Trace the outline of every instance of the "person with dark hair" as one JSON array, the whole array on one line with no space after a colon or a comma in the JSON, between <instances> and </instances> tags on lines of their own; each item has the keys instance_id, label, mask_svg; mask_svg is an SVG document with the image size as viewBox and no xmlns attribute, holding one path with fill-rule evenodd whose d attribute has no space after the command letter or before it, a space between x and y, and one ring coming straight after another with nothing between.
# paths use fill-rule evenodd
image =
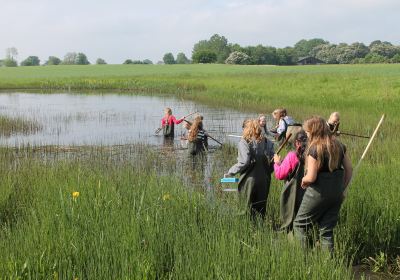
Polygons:
<instances>
[{"instance_id":1,"label":"person with dark hair","mask_svg":"<svg viewBox=\"0 0 400 280\"><path fill-rule=\"evenodd\" d=\"M317 226L319 233L320 243L322 247L332 252L334 245L334 240L333 231L337 223L345 189L348 185L352 176L352 167L351 162L346 152L346 147L331 133L325 120L320 117L313 117L305 122L304 126L308 139L308 144L305 153L305 174L300 185L306 190L294 221L294 233L296 238L300 240L303 247L307 247L310 241L310 233L313 226Z\"/></svg>"},{"instance_id":2,"label":"person with dark hair","mask_svg":"<svg viewBox=\"0 0 400 280\"><path fill-rule=\"evenodd\" d=\"M188 135L188 150L191 155L196 155L204 152L208 150L208 137L206 133L203 128L203 121L202 123L203 117L201 116L196 116L194 120L194 121L190 127Z\"/></svg>"},{"instance_id":3,"label":"person with dark hair","mask_svg":"<svg viewBox=\"0 0 400 280\"><path fill-rule=\"evenodd\" d=\"M281 229L288 232L292 231L294 218L295 218L303 197L305 190L301 186L301 181L304 175L304 153L307 143L307 136L304 130L300 130L294 137L294 143L295 151L290 151L281 163L281 156L274 154L274 171L276 179L281 180L285 180L285 184L281 193L280 204L280 213L282 224Z\"/></svg>"},{"instance_id":4,"label":"person with dark hair","mask_svg":"<svg viewBox=\"0 0 400 280\"><path fill-rule=\"evenodd\" d=\"M243 212L249 212L253 221L258 214L263 218L265 217L266 209L266 203L268 196L271 179L271 175L273 168L270 162L274 154L273 143L264 137L263 136L258 120L249 120L244 123L243 135L238 144L238 156L237 163L231 167L225 177L240 174L239 184L238 186L240 206Z\"/></svg>"}]
</instances>

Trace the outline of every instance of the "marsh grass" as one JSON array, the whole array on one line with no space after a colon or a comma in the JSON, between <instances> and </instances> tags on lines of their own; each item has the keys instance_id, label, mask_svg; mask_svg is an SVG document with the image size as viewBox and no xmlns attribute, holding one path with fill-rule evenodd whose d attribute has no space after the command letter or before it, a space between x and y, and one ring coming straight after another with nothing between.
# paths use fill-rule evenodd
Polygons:
<instances>
[{"instance_id":1,"label":"marsh grass","mask_svg":"<svg viewBox=\"0 0 400 280\"><path fill-rule=\"evenodd\" d=\"M2 199L0 205L1 232L0 253L0 273L4 278L59 279L172 279L213 279L217 278L254 279L266 278L281 279L339 279L346 279L351 275L342 258L333 259L321 252L316 251L305 255L301 249L287 242L286 236L273 232L268 225L253 224L244 216L237 215L232 201L216 199L211 203L205 192L188 188L174 177L155 174L153 168L127 163L99 160L94 154L92 159L60 159L55 163L43 163L34 156L27 157L12 168L3 162L1 167L5 180L1 181ZM11 161L18 161L14 154L7 151L2 157ZM79 192L79 196L73 196L73 192Z\"/></svg>"},{"instance_id":2,"label":"marsh grass","mask_svg":"<svg viewBox=\"0 0 400 280\"><path fill-rule=\"evenodd\" d=\"M24 134L24 135L36 133L42 129L41 125L35 121L30 120L26 120L22 118L15 117L1 116L0 114L0 135L3 136L8 137L12 135L19 134Z\"/></svg>"},{"instance_id":3,"label":"marsh grass","mask_svg":"<svg viewBox=\"0 0 400 280\"><path fill-rule=\"evenodd\" d=\"M107 148L70 148L78 150L62 151L59 147L47 148L28 147L18 150L6 148L0 150L2 180L0 184L0 274L16 278L108 278L185 279L201 278L258 279L352 279L349 265L364 263L369 257L376 258L382 252L390 267L395 267L399 257L400 231L400 199L398 171L400 167L399 141L400 65L295 67L234 67L218 65L191 65L179 67L150 66L138 67L107 66L101 69L94 66L81 67L0 69L0 88L34 88L46 91L57 89L116 89L127 94L141 92L155 94L174 94L198 102L253 112L270 112L276 107L285 106L298 121L316 114L326 116L332 111L340 111L342 115L341 131L370 136L382 113L386 113L386 120L374 143L354 179L342 208L340 221L335 233L335 258L327 258L318 249L305 253L271 228L279 221L278 203L282 183L273 179L268 203L267 220L264 226L253 226L246 218L235 215L235 196L223 192L218 180L235 161L237 149L228 145L214 152L210 169L192 169L190 162L182 161L179 154L144 146L126 147L122 150ZM357 163L368 141L341 136L341 140L345 143L353 163ZM77 190L81 194L74 200L70 194ZM205 188L204 177L208 180Z\"/></svg>"}]
</instances>

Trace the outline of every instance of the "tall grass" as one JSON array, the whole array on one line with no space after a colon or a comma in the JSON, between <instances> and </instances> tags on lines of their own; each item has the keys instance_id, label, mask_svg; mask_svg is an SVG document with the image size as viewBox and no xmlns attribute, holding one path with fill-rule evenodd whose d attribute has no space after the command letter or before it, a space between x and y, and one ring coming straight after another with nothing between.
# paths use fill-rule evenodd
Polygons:
<instances>
[{"instance_id":1,"label":"tall grass","mask_svg":"<svg viewBox=\"0 0 400 280\"><path fill-rule=\"evenodd\" d=\"M5 278L38 279L212 279L220 278L241 279L349 279L351 275L342 257L333 259L321 252L306 254L298 247L287 242L286 237L270 230L269 226L254 225L245 216L238 216L231 206L216 199L212 205L203 193L189 190L177 180L168 176L158 176L148 169L125 163L113 164L94 160L62 160L54 164L45 164L31 157L10 170L8 164L1 164L4 180L0 183L2 192L0 210L1 225L0 238L0 275ZM80 195L74 198L71 193L78 191Z\"/></svg>"},{"instance_id":2,"label":"tall grass","mask_svg":"<svg viewBox=\"0 0 400 280\"><path fill-rule=\"evenodd\" d=\"M2 136L6 136L6 137L17 134L32 134L37 132L42 129L41 125L38 123L34 121L28 120L22 119L24 118L15 117L1 116L0 114L0 135Z\"/></svg>"},{"instance_id":3,"label":"tall grass","mask_svg":"<svg viewBox=\"0 0 400 280\"><path fill-rule=\"evenodd\" d=\"M179 168L182 164L175 155L167 155L169 161L158 158L163 152L133 149L129 154L142 155L131 158L124 152L117 156L112 152L90 150L76 157L62 156L55 161L51 153L32 158L34 151L18 152L16 157L10 155L10 149L2 150L1 172L4 178L0 184L0 220L2 227L0 234L0 275L25 278L175 278L200 278L341 279L352 278L347 266L352 261L357 264L383 253L389 262L396 263L400 249L400 199L398 171L400 167L399 141L400 65L287 67L243 67L215 65L192 65L188 66L110 66L54 67L0 69L0 88L30 88L43 90L94 89L116 89L125 93L178 94L184 98L216 106L223 106L245 111L270 112L276 107L284 107L299 121L315 114L326 116L332 111L340 111L342 116L341 130L370 136L382 113L386 113L386 120L370 151L353 181L341 212L341 219L336 231L337 256L333 259L325 258L318 250L305 254L279 234L273 232L269 225L278 221L278 201L282 182L273 181L269 198L267 223L263 226L252 226L246 218L235 215L233 198L219 192L218 179L235 160L236 150L230 146L217 151L211 172L210 184L216 192L193 191L184 184L204 176L198 172ZM368 140L340 136L345 143L354 164L358 161ZM80 195L75 201L71 196L72 191L79 191Z\"/></svg>"}]
</instances>

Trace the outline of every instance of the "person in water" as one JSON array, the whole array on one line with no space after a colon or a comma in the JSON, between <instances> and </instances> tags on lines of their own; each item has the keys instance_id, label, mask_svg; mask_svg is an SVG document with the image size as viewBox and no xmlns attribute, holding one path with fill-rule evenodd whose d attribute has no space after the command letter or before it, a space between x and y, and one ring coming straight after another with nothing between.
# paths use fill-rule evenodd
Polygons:
<instances>
[{"instance_id":1,"label":"person in water","mask_svg":"<svg viewBox=\"0 0 400 280\"><path fill-rule=\"evenodd\" d=\"M258 120L247 120L244 124L243 134L238 144L238 156L237 163L231 167L225 177L234 176L240 174L238 189L239 193L239 199L241 204L241 208L246 212L249 212L253 220L258 214L263 218L265 217L266 209L266 202L268 197L271 178L271 174L273 171L273 167L271 163L274 154L273 143L264 137L263 136Z\"/></svg>"},{"instance_id":2,"label":"person in water","mask_svg":"<svg viewBox=\"0 0 400 280\"><path fill-rule=\"evenodd\" d=\"M304 154L307 143L307 136L304 130L300 130L294 137L294 144L295 150L288 153L282 162L280 156L276 154L274 156L274 173L276 179L285 181L284 187L281 193L280 204L280 214L282 223L281 230L285 230L287 232L291 232L293 228L293 221L296 216L302 200L305 191L301 186L301 182L304 175Z\"/></svg>"},{"instance_id":3,"label":"person in water","mask_svg":"<svg viewBox=\"0 0 400 280\"><path fill-rule=\"evenodd\" d=\"M340 123L340 114L337 112L333 112L330 116L327 122L328 125L331 132L332 133L338 135L341 133L338 131Z\"/></svg>"},{"instance_id":4,"label":"person in water","mask_svg":"<svg viewBox=\"0 0 400 280\"><path fill-rule=\"evenodd\" d=\"M164 111L165 114L161 121L161 125L163 132L164 137L167 138L173 138L174 136L174 126L175 124L179 124L185 119L183 118L182 118L178 120L172 115L172 111L171 108L166 107Z\"/></svg>"},{"instance_id":5,"label":"person in water","mask_svg":"<svg viewBox=\"0 0 400 280\"><path fill-rule=\"evenodd\" d=\"M281 109L276 109L272 114L273 118L277 121L277 125L275 129L274 129L270 131L274 133L276 139L278 140L282 140L286 138L286 133L288 129L288 126L295 125L293 118L287 115L287 110L283 108Z\"/></svg>"},{"instance_id":6,"label":"person in water","mask_svg":"<svg viewBox=\"0 0 400 280\"><path fill-rule=\"evenodd\" d=\"M190 128L188 135L188 149L190 154L192 155L196 155L204 152L208 150L208 137L206 133L203 128L203 117L201 116L196 116Z\"/></svg>"},{"instance_id":7,"label":"person in water","mask_svg":"<svg viewBox=\"0 0 400 280\"><path fill-rule=\"evenodd\" d=\"M344 196L344 191L351 179L352 175L352 166L344 145L331 133L325 120L320 117L313 117L305 122L304 126L308 139L308 144L305 153L306 157L305 162L305 175L302 180L301 185L305 190L304 196L294 221L294 235L301 243L304 248L309 245L312 228L315 226L319 229L319 239L322 247L332 252L334 245L334 237L333 232L338 220L339 213Z\"/></svg>"}]
</instances>

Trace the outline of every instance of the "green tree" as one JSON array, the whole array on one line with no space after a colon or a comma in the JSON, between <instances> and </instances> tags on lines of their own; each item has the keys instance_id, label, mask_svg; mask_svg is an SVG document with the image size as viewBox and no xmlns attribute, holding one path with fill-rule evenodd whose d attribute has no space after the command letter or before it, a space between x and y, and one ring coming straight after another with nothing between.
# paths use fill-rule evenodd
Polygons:
<instances>
[{"instance_id":1,"label":"green tree","mask_svg":"<svg viewBox=\"0 0 400 280\"><path fill-rule=\"evenodd\" d=\"M263 65L268 64L273 65L277 64L276 48L267 46L258 45L256 46L251 46L244 48L244 52L245 52L250 56L251 60L251 64L259 65Z\"/></svg>"},{"instance_id":2,"label":"green tree","mask_svg":"<svg viewBox=\"0 0 400 280\"><path fill-rule=\"evenodd\" d=\"M29 56L29 57L25 59L25 60L21 62L21 66L38 66L40 65L40 61L38 57L36 56Z\"/></svg>"},{"instance_id":3,"label":"green tree","mask_svg":"<svg viewBox=\"0 0 400 280\"><path fill-rule=\"evenodd\" d=\"M96 60L96 64L98 65L102 65L107 64L105 60L101 58L99 58Z\"/></svg>"},{"instance_id":4,"label":"green tree","mask_svg":"<svg viewBox=\"0 0 400 280\"><path fill-rule=\"evenodd\" d=\"M199 51L193 54L192 59L194 63L215 63L217 60L217 55L215 52L208 50L202 50L204 51Z\"/></svg>"},{"instance_id":5,"label":"green tree","mask_svg":"<svg viewBox=\"0 0 400 280\"><path fill-rule=\"evenodd\" d=\"M143 64L148 64L149 65L154 63L150 60L148 59L144 59L146 60L143 60Z\"/></svg>"},{"instance_id":6,"label":"green tree","mask_svg":"<svg viewBox=\"0 0 400 280\"><path fill-rule=\"evenodd\" d=\"M83 53L78 53L76 57L75 64L78 65L86 65L90 64L90 63L87 58L87 56Z\"/></svg>"},{"instance_id":7,"label":"green tree","mask_svg":"<svg viewBox=\"0 0 400 280\"><path fill-rule=\"evenodd\" d=\"M370 52L364 59L364 63L387 63L389 62L389 58L386 57L378 54L376 53Z\"/></svg>"},{"instance_id":8,"label":"green tree","mask_svg":"<svg viewBox=\"0 0 400 280\"><path fill-rule=\"evenodd\" d=\"M390 62L393 63L400 63L400 54L397 54L391 58Z\"/></svg>"},{"instance_id":9,"label":"green tree","mask_svg":"<svg viewBox=\"0 0 400 280\"><path fill-rule=\"evenodd\" d=\"M166 53L163 57L163 62L166 64L173 64L177 63L175 61L175 59L172 53Z\"/></svg>"},{"instance_id":10,"label":"green tree","mask_svg":"<svg viewBox=\"0 0 400 280\"><path fill-rule=\"evenodd\" d=\"M6 67L17 67L18 65L17 61L13 59L7 58L5 60L4 58L3 65Z\"/></svg>"},{"instance_id":11,"label":"green tree","mask_svg":"<svg viewBox=\"0 0 400 280\"><path fill-rule=\"evenodd\" d=\"M61 61L58 57L53 56L49 56L48 60L45 63L45 65L58 65L62 62Z\"/></svg>"},{"instance_id":12,"label":"green tree","mask_svg":"<svg viewBox=\"0 0 400 280\"><path fill-rule=\"evenodd\" d=\"M67 53L64 57L63 62L62 60L62 64L67 65L72 65L76 64L77 57L77 53L75 52L71 52Z\"/></svg>"},{"instance_id":13,"label":"green tree","mask_svg":"<svg viewBox=\"0 0 400 280\"><path fill-rule=\"evenodd\" d=\"M177 54L176 60L176 64L189 64L190 62L189 60L184 53L181 52Z\"/></svg>"},{"instance_id":14,"label":"green tree","mask_svg":"<svg viewBox=\"0 0 400 280\"><path fill-rule=\"evenodd\" d=\"M328 64L336 64L338 63L337 58L337 45L331 44L324 44L314 47L313 49L310 53L310 55L315 57L323 61Z\"/></svg>"},{"instance_id":15,"label":"green tree","mask_svg":"<svg viewBox=\"0 0 400 280\"><path fill-rule=\"evenodd\" d=\"M6 49L6 57L3 61L3 65L7 67L14 67L18 66L17 59L18 54L18 50L14 47L11 47Z\"/></svg>"},{"instance_id":16,"label":"green tree","mask_svg":"<svg viewBox=\"0 0 400 280\"><path fill-rule=\"evenodd\" d=\"M384 57L391 58L400 53L400 48L395 46L388 42L382 42L378 40L371 43L369 48L371 53L379 55Z\"/></svg>"},{"instance_id":17,"label":"green tree","mask_svg":"<svg viewBox=\"0 0 400 280\"><path fill-rule=\"evenodd\" d=\"M326 44L330 43L320 38L315 38L313 39L307 40L303 39L297 42L294 46L295 53L297 57L297 59L300 58L309 56L312 49L319 45Z\"/></svg>"},{"instance_id":18,"label":"green tree","mask_svg":"<svg viewBox=\"0 0 400 280\"><path fill-rule=\"evenodd\" d=\"M220 63L224 63L224 62L231 52L230 45L228 44L228 40L223 36L217 34L212 35L209 40L202 40L195 44L193 48L192 55L192 60L195 61L194 57L199 57L198 53L204 53L204 51L208 51L209 53L214 52L217 57L217 58L216 62Z\"/></svg>"},{"instance_id":19,"label":"green tree","mask_svg":"<svg viewBox=\"0 0 400 280\"><path fill-rule=\"evenodd\" d=\"M127 59L122 63L125 64L133 64L133 61L131 59Z\"/></svg>"},{"instance_id":20,"label":"green tree","mask_svg":"<svg viewBox=\"0 0 400 280\"><path fill-rule=\"evenodd\" d=\"M295 59L295 53L294 48L290 47L287 47L283 48L278 48L276 51L276 64L279 65L292 65L296 63L297 62Z\"/></svg>"}]
</instances>

